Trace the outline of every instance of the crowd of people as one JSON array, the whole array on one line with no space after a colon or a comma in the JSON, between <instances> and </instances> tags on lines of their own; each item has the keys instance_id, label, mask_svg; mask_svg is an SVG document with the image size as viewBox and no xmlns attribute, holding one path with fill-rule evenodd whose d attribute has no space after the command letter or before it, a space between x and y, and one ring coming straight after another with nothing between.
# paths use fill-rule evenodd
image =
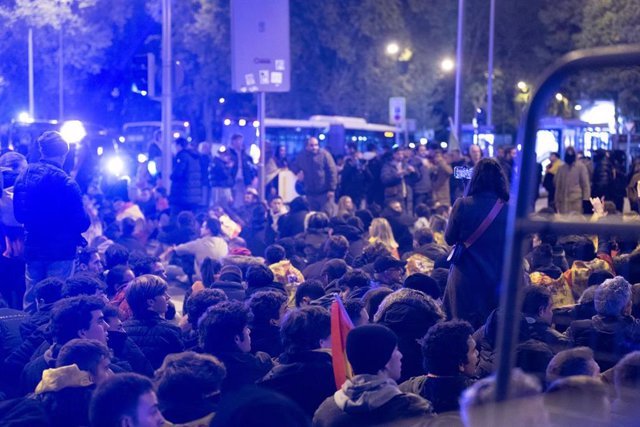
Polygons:
<instances>
[{"instance_id":1,"label":"crowd of people","mask_svg":"<svg viewBox=\"0 0 640 427\"><path fill-rule=\"evenodd\" d=\"M497 402L498 306L515 149L501 149L497 158L485 157L477 145L464 154L425 145L361 152L349 144L346 156L336 159L312 137L295 160L279 149L268 162L267 200L262 200L256 186L256 170L238 135L214 156L185 140L178 140L169 196L165 188L167 177L141 176L104 191L90 185L85 193L62 167L69 147L56 132L45 132L38 141L42 160L31 164L14 152L0 156L3 180L0 219L4 239L0 270L0 426L128 427L167 426L364 426L383 425L448 426L637 426L640 383L640 252L637 236L531 234L521 269L526 282L518 302L516 366L511 373L508 400ZM535 213L553 220L565 216L590 222L618 216L621 221L638 221L637 212L622 212L614 183L623 173L612 167L616 153L597 152L592 163L567 148L563 163L555 153L540 182L549 194L549 205ZM296 196L289 201L278 195L278 171L290 170L297 175ZM639 162L621 184L632 209L637 210ZM470 168L471 178L458 179L454 168Z\"/></svg>"}]
</instances>

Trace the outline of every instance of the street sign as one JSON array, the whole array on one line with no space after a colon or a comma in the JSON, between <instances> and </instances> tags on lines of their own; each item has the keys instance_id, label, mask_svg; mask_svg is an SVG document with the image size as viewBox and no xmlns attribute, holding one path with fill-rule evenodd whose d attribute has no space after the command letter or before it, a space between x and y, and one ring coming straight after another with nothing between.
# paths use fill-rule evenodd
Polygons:
<instances>
[{"instance_id":1,"label":"street sign","mask_svg":"<svg viewBox=\"0 0 640 427\"><path fill-rule=\"evenodd\" d=\"M290 66L289 0L231 0L231 43L232 65L232 90L245 93L250 92L286 92L290 90Z\"/></svg>"},{"instance_id":2,"label":"street sign","mask_svg":"<svg viewBox=\"0 0 640 427\"><path fill-rule=\"evenodd\" d=\"M406 97L389 97L389 123L395 125L399 127L403 126L406 116Z\"/></svg>"}]
</instances>

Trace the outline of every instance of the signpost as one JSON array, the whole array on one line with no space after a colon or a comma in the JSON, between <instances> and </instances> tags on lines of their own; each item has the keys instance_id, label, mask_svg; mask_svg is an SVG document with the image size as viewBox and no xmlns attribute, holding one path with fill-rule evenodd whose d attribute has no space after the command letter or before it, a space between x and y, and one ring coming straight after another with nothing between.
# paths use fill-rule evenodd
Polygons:
<instances>
[{"instance_id":1,"label":"signpost","mask_svg":"<svg viewBox=\"0 0 640 427\"><path fill-rule=\"evenodd\" d=\"M259 174L260 185L259 192L262 200L265 196L265 136L266 92L288 92L290 88L290 71L289 0L231 0L231 43L232 65L232 87L234 91L245 93L257 93L258 118L259 124L258 133L260 153Z\"/></svg>"},{"instance_id":2,"label":"signpost","mask_svg":"<svg viewBox=\"0 0 640 427\"><path fill-rule=\"evenodd\" d=\"M394 125L397 127L396 136L396 145L400 146L400 133L403 127L404 128L405 136L405 144L407 144L407 140L406 113L406 97L389 97L389 123Z\"/></svg>"}]
</instances>

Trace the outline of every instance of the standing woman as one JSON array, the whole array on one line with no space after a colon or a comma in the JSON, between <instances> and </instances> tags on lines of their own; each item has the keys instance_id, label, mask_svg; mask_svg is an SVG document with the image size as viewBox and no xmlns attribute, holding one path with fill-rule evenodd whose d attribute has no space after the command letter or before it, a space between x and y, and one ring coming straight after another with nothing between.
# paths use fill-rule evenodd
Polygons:
<instances>
[{"instance_id":1,"label":"standing woman","mask_svg":"<svg viewBox=\"0 0 640 427\"><path fill-rule=\"evenodd\" d=\"M457 260L452 263L445 293L444 304L448 317L466 320L476 328L483 324L491 312L498 306L501 274L503 262L507 216L509 195L507 179L499 163L491 158L483 158L475 165L466 196L456 200L449 219L445 233L445 240L450 245L467 245ZM472 235L477 238L470 243Z\"/></svg>"}]
</instances>

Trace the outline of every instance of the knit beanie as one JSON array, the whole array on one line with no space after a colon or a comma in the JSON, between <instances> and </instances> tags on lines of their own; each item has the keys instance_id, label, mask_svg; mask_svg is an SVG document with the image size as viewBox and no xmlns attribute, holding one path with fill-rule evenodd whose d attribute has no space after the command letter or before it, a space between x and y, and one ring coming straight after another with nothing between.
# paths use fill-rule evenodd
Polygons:
<instances>
[{"instance_id":1,"label":"knit beanie","mask_svg":"<svg viewBox=\"0 0 640 427\"><path fill-rule=\"evenodd\" d=\"M241 269L237 266L233 265L227 265L221 268L220 275L220 280L222 280L240 283L242 282L242 273Z\"/></svg>"},{"instance_id":2,"label":"knit beanie","mask_svg":"<svg viewBox=\"0 0 640 427\"><path fill-rule=\"evenodd\" d=\"M59 132L53 131L47 131L42 134L38 139L38 143L41 155L46 158L63 156L67 154L69 150L68 144L64 140Z\"/></svg>"},{"instance_id":3,"label":"knit beanie","mask_svg":"<svg viewBox=\"0 0 640 427\"><path fill-rule=\"evenodd\" d=\"M397 337L394 332L385 326L377 324L368 324L356 328L350 331L347 337L346 346L347 357L356 375L365 374L369 374L374 375L384 368L391 358L393 352L397 345Z\"/></svg>"}]
</instances>

